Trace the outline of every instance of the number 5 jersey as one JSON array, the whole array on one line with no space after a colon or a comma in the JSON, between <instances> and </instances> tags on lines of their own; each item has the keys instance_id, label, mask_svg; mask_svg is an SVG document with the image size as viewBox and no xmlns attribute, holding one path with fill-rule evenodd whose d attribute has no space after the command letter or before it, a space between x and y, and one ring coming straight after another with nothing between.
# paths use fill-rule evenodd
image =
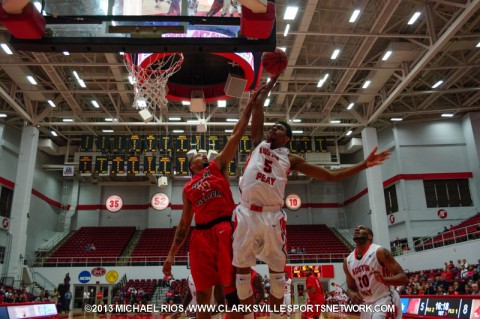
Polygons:
<instances>
[{"instance_id":1,"label":"number 5 jersey","mask_svg":"<svg viewBox=\"0 0 480 319\"><path fill-rule=\"evenodd\" d=\"M244 173L239 185L241 194L242 201L252 204L262 206L273 206L278 205L283 206L285 187L288 180L288 175L290 172L290 162L288 157L289 151L286 147L271 149L271 145L266 141L262 141L252 152L248 159Z\"/></svg>"}]
</instances>

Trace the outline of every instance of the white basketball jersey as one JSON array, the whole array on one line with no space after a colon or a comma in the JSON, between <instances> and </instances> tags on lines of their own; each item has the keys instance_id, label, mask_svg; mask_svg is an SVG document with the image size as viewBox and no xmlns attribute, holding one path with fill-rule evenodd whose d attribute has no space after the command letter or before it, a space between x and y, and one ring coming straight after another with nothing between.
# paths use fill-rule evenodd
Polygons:
<instances>
[{"instance_id":1,"label":"white basketball jersey","mask_svg":"<svg viewBox=\"0 0 480 319\"><path fill-rule=\"evenodd\" d=\"M373 271L379 271L384 277L386 274L386 268L381 265L378 260L376 254L377 250L383 247L372 243L360 260L356 259L355 252L354 250L347 258L347 267L349 272L354 279L359 292L360 292L364 299L365 303L373 303L377 300L390 294L393 287L389 286L377 281L374 276Z\"/></svg>"},{"instance_id":2,"label":"white basketball jersey","mask_svg":"<svg viewBox=\"0 0 480 319\"><path fill-rule=\"evenodd\" d=\"M291 294L291 283L292 281L290 277L289 279L285 281L284 292L284 294Z\"/></svg>"},{"instance_id":3,"label":"white basketball jersey","mask_svg":"<svg viewBox=\"0 0 480 319\"><path fill-rule=\"evenodd\" d=\"M270 142L262 141L252 152L249 158L242 178L239 185L241 194L241 199L251 204L262 206L270 206L279 205L283 207L285 186L288 180L288 175L290 171L290 162L288 157L289 151L287 148L283 147L275 149L270 149Z\"/></svg>"}]
</instances>

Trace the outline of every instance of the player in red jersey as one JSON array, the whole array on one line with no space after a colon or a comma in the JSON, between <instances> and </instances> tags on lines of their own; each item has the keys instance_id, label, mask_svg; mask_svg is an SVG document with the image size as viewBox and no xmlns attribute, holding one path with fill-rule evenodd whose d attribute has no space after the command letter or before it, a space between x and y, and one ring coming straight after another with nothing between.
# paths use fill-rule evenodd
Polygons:
<instances>
[{"instance_id":1,"label":"player in red jersey","mask_svg":"<svg viewBox=\"0 0 480 319\"><path fill-rule=\"evenodd\" d=\"M314 273L312 268L308 267L305 272L307 276L306 283L306 291L308 292L309 300L309 304L313 306L313 310L311 311L302 312L302 319L311 318L319 319L321 312L321 305L325 304L325 300L324 295L321 284L318 278Z\"/></svg>"},{"instance_id":2,"label":"player in red jersey","mask_svg":"<svg viewBox=\"0 0 480 319\"><path fill-rule=\"evenodd\" d=\"M229 305L238 304L238 298L236 293L234 268L232 264L232 248L231 241L233 229L231 223L232 215L235 205L228 180L228 165L234 157L241 139L247 127L253 107L262 108L268 93L276 81L272 80L261 88L254 94L234 128L231 136L227 143L215 159L209 162L206 156L199 154L193 156L190 160L190 169L193 174L192 178L183 188L183 213L176 230L175 237L168 255L163 267L163 273L171 277L171 267L175 256L184 242L189 230L194 215L196 226L191 236L189 249L190 255L191 271L197 291L197 304L205 305L210 303L213 286L221 283L224 287L225 298ZM212 314L203 312L198 314L198 318L210 318Z\"/></svg>"}]
</instances>

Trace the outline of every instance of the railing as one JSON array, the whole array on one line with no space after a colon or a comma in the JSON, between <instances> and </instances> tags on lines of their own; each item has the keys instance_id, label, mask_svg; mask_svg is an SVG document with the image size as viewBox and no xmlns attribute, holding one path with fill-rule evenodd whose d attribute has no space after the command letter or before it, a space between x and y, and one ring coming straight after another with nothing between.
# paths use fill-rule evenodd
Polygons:
<instances>
[{"instance_id":1,"label":"railing","mask_svg":"<svg viewBox=\"0 0 480 319\"><path fill-rule=\"evenodd\" d=\"M435 248L467 241L470 240L480 239L480 223L477 223L463 227L443 232L431 237L426 237L422 238L414 243L414 247L415 251L420 251Z\"/></svg>"},{"instance_id":2,"label":"railing","mask_svg":"<svg viewBox=\"0 0 480 319\"><path fill-rule=\"evenodd\" d=\"M124 256L120 257L55 257L41 258L37 259L37 265L40 264L44 267L71 267L94 266L162 266L167 257L167 256ZM289 254L287 257L287 263L296 264L332 262L342 262L344 258L348 256L348 253L326 253L322 254ZM188 261L188 256L176 256L174 260L174 265L187 265Z\"/></svg>"}]
</instances>

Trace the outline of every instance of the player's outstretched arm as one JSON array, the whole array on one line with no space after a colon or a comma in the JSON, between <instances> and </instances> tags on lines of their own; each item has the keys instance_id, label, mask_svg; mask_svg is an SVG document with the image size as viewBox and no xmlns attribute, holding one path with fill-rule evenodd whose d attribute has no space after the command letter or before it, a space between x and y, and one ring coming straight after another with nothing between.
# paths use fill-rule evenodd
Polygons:
<instances>
[{"instance_id":1,"label":"player's outstretched arm","mask_svg":"<svg viewBox=\"0 0 480 319\"><path fill-rule=\"evenodd\" d=\"M291 168L316 179L333 182L350 177L367 168L374 166L383 164L384 161L388 159L391 153L385 150L377 154L376 152L379 147L375 147L374 149L364 161L350 167L337 170L328 170L319 166L308 163L301 157L297 155L291 154L289 156Z\"/></svg>"},{"instance_id":2,"label":"player's outstretched arm","mask_svg":"<svg viewBox=\"0 0 480 319\"><path fill-rule=\"evenodd\" d=\"M262 0L236 0L244 6L251 10L252 12L257 13L266 13L267 11L267 2L266 0L260 1Z\"/></svg>"},{"instance_id":3,"label":"player's outstretched arm","mask_svg":"<svg viewBox=\"0 0 480 319\"><path fill-rule=\"evenodd\" d=\"M183 244L187 236L188 232L190 228L193 217L193 212L191 208L191 203L186 196L184 191L182 196L183 200L183 210L181 219L176 229L174 240L171 246L169 253L165 262L162 269L163 273L167 276L172 276L171 269L174 259L178 251Z\"/></svg>"},{"instance_id":4,"label":"player's outstretched arm","mask_svg":"<svg viewBox=\"0 0 480 319\"><path fill-rule=\"evenodd\" d=\"M272 77L270 81L261 87L250 100L248 104L253 104L254 107L252 113L252 125L251 130L252 148L255 148L264 138L264 109L263 111L265 101L268 96L268 94L276 83L279 75L275 75L277 76Z\"/></svg>"},{"instance_id":5,"label":"player's outstretched arm","mask_svg":"<svg viewBox=\"0 0 480 319\"><path fill-rule=\"evenodd\" d=\"M354 304L359 304L363 303L363 298L361 294L358 291L355 280L352 276L348 270L347 264L347 260L345 257L343 264L344 274L345 272L346 277L346 281L348 289L346 293L347 293L347 295Z\"/></svg>"},{"instance_id":6,"label":"player's outstretched arm","mask_svg":"<svg viewBox=\"0 0 480 319\"><path fill-rule=\"evenodd\" d=\"M387 277L383 277L382 273L375 271L374 274L376 280L383 283L387 285L392 285L396 286L407 285L409 281L408 277L401 266L395 259L389 250L385 248L377 249L377 258L382 265L387 268L389 272L393 276Z\"/></svg>"}]
</instances>

